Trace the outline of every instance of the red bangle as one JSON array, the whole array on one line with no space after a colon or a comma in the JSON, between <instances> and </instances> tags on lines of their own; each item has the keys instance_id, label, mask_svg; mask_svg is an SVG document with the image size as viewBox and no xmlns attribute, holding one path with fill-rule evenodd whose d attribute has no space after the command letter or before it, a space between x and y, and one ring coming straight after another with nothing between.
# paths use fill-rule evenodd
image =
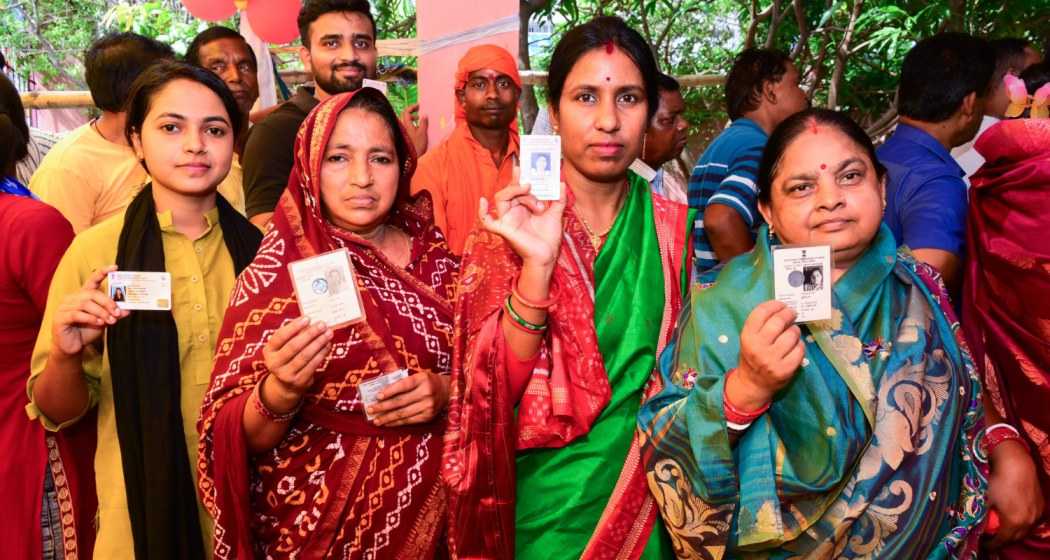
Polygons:
<instances>
[{"instance_id":1,"label":"red bangle","mask_svg":"<svg viewBox=\"0 0 1050 560\"><path fill-rule=\"evenodd\" d=\"M253 405L256 411L262 416L268 420L275 423L288 423L295 417L302 407L305 399L301 398L298 404L292 410L285 413L277 413L273 411L262 401L261 392L262 385L266 378L265 375L256 385L253 391L254 396Z\"/></svg>"},{"instance_id":2,"label":"red bangle","mask_svg":"<svg viewBox=\"0 0 1050 560\"><path fill-rule=\"evenodd\" d=\"M1004 423L993 425L985 429L981 444L987 457L990 458L995 449L1004 442L1010 440L1016 440L1028 450L1028 446L1016 428Z\"/></svg>"},{"instance_id":3,"label":"red bangle","mask_svg":"<svg viewBox=\"0 0 1050 560\"><path fill-rule=\"evenodd\" d=\"M543 311L550 309L557 302L557 294L549 294L547 299L539 301L535 301L524 298L519 292L517 287L518 279L515 279L512 289L512 295L526 307Z\"/></svg>"},{"instance_id":4,"label":"red bangle","mask_svg":"<svg viewBox=\"0 0 1050 560\"><path fill-rule=\"evenodd\" d=\"M763 406L756 410L748 412L743 411L733 405L729 398L727 391L729 377L737 370L734 368L727 373L723 389L723 398L724 412L726 417L727 423L735 425L730 427L746 427L769 410L772 402L768 402Z\"/></svg>"}]
</instances>

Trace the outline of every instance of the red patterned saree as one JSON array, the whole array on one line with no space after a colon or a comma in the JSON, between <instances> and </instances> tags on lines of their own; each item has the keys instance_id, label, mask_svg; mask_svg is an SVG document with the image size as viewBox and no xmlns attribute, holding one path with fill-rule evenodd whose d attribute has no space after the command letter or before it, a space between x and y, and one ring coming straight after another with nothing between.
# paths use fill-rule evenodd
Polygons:
<instances>
[{"instance_id":1,"label":"red patterned saree","mask_svg":"<svg viewBox=\"0 0 1050 560\"><path fill-rule=\"evenodd\" d=\"M216 520L214 558L430 558L444 550L445 496L439 473L443 421L392 428L375 427L365 417L357 388L360 382L398 369L443 374L451 371L452 299L458 265L432 221L430 198L423 194L413 202L397 202L387 222L410 234L413 243L411 261L406 270L390 263L379 250L360 237L332 225L321 214L319 175L324 151L340 112L355 94L341 94L321 103L307 118L297 136L293 174L254 262L240 275L220 333L211 385L200 416L199 486L204 505ZM318 369L314 385L283 441L271 450L249 457L243 428L243 412L251 391L267 372L262 355L263 345L276 329L301 315L286 267L292 261L341 247L348 248L367 320L336 330L329 356ZM414 154L403 171L399 188L406 193L415 162Z\"/></svg>"}]
</instances>

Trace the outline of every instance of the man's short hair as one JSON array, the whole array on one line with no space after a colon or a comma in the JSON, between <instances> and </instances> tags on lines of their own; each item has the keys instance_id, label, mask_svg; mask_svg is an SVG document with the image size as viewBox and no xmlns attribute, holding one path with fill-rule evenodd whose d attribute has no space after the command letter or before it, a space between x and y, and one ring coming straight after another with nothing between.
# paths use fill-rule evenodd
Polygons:
<instances>
[{"instance_id":1,"label":"man's short hair","mask_svg":"<svg viewBox=\"0 0 1050 560\"><path fill-rule=\"evenodd\" d=\"M680 91L680 83L673 77L662 72L658 74L657 83L658 90L662 92L675 92Z\"/></svg>"},{"instance_id":2,"label":"man's short hair","mask_svg":"<svg viewBox=\"0 0 1050 560\"><path fill-rule=\"evenodd\" d=\"M309 48L310 44L309 29L311 24L323 15L335 12L355 12L365 15L372 24L373 38L377 38L377 31L375 21L370 11L371 7L368 0L306 0L299 13L297 21L302 45Z\"/></svg>"},{"instance_id":3,"label":"man's short hair","mask_svg":"<svg viewBox=\"0 0 1050 560\"><path fill-rule=\"evenodd\" d=\"M185 57L185 61L190 64L197 66L203 66L200 57L200 50L208 44L214 41L222 39L235 39L243 42L250 55L253 65L258 66L256 56L247 41L241 34L234 30L223 26L213 26L201 32L193 39L186 52Z\"/></svg>"},{"instance_id":4,"label":"man's short hair","mask_svg":"<svg viewBox=\"0 0 1050 560\"><path fill-rule=\"evenodd\" d=\"M95 105L104 111L117 112L121 111L135 79L148 67L159 60L176 58L171 46L135 33L126 32L109 34L96 41L89 47L84 56L85 78Z\"/></svg>"},{"instance_id":5,"label":"man's short hair","mask_svg":"<svg viewBox=\"0 0 1050 560\"><path fill-rule=\"evenodd\" d=\"M787 71L792 59L780 50L751 48L743 51L736 58L726 80L725 91L728 114L731 120L736 120L746 113L757 109L760 105L763 88L766 83L779 82Z\"/></svg>"},{"instance_id":6,"label":"man's short hair","mask_svg":"<svg viewBox=\"0 0 1050 560\"><path fill-rule=\"evenodd\" d=\"M1023 38L1000 38L990 42L995 58L995 68L991 82L991 87L995 87L1009 71L1013 70L1016 75L1024 70L1024 64L1027 55L1026 50L1030 46L1030 42Z\"/></svg>"},{"instance_id":7,"label":"man's short hair","mask_svg":"<svg viewBox=\"0 0 1050 560\"><path fill-rule=\"evenodd\" d=\"M903 62L898 93L898 111L900 115L921 121L935 123L945 121L958 111L966 97L972 93L981 98L988 93L995 68L995 56L990 44L985 40L962 33L949 32L935 35L918 42L906 56Z\"/></svg>"}]
</instances>

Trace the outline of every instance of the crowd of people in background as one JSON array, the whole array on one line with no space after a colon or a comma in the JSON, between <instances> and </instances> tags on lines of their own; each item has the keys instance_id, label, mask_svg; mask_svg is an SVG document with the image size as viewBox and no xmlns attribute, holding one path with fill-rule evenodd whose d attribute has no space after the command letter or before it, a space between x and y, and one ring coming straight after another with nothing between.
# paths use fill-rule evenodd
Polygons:
<instances>
[{"instance_id":1,"label":"crowd of people in background","mask_svg":"<svg viewBox=\"0 0 1050 560\"><path fill-rule=\"evenodd\" d=\"M436 146L427 146L427 118L413 105L399 115L382 92L364 83L377 77L376 23L367 0L306 0L298 16L302 64L313 80L276 108L254 109L260 94L256 53L236 30L215 26L200 33L181 57L168 45L130 32L100 37L84 55L85 77L99 115L60 138L28 126L18 90L0 74L0 302L6 304L0 338L0 491L9 510L0 532L10 557L55 559L356 558L1050 558L1050 357L1049 250L1042 241L1050 216L1050 64L1029 40L942 33L917 41L899 68L896 129L880 146L845 112L811 107L799 68L780 50L750 47L737 55L724 83L727 124L684 178L673 170L690 129L681 85L661 70L648 42L618 17L603 16L571 29L558 40L547 72L547 106L531 133L560 136L560 196L540 199L520 180L522 80L513 55L497 45L476 45L462 56L454 75L455 129ZM305 259L345 249L363 318L346 325L307 318L288 266ZM808 322L774 296L774 252L799 245L830 245L832 267L805 276L806 290L831 285L831 319ZM130 289L107 280L115 271L163 272L170 278L170 310L127 310ZM369 400L361 387L396 372L401 374Z\"/></svg>"}]
</instances>

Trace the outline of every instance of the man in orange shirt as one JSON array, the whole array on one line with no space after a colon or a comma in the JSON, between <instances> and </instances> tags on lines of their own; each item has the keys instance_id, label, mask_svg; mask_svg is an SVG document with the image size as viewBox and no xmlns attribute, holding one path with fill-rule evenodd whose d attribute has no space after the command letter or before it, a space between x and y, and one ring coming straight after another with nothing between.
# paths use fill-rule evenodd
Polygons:
<instances>
[{"instance_id":1,"label":"man in orange shirt","mask_svg":"<svg viewBox=\"0 0 1050 560\"><path fill-rule=\"evenodd\" d=\"M481 197L490 198L510 181L513 166L518 157L519 141L516 117L522 85L514 57L504 49L493 45L482 45L470 49L460 61L457 69L455 89L457 103L455 116L456 126L449 138L436 148L421 157L411 185L413 195L425 189L430 192L434 203L434 222L443 232L453 253L462 254L467 236L477 221L478 203Z\"/></svg>"}]
</instances>

